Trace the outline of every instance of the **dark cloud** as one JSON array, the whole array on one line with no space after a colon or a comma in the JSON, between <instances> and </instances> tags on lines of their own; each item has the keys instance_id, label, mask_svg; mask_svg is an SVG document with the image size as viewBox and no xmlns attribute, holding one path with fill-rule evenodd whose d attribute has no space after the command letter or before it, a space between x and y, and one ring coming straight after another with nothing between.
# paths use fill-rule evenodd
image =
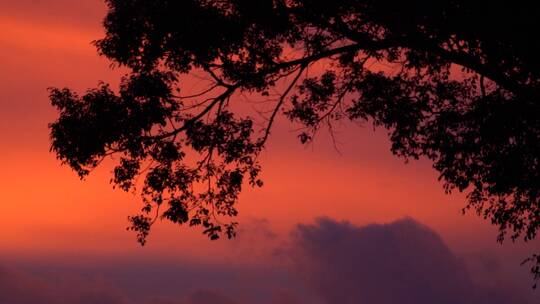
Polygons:
<instances>
[{"instance_id":1,"label":"dark cloud","mask_svg":"<svg viewBox=\"0 0 540 304\"><path fill-rule=\"evenodd\" d=\"M266 220L256 220L233 245L239 248L228 253L237 256L235 263L209 264L181 263L164 260L133 260L98 262L91 266L24 266L0 267L0 304L32 304L36 303L59 304L265 304L413 304L469 304L518 304L535 303L529 293L518 291L509 278L505 278L497 261L483 256L466 265L462 259L454 255L435 232L411 219L406 219L383 225L377 224L360 227L347 222L340 222L324 218L307 225L297 225L286 247L282 239L271 231ZM247 255L257 256L250 260Z\"/></svg>"},{"instance_id":2,"label":"dark cloud","mask_svg":"<svg viewBox=\"0 0 540 304\"><path fill-rule=\"evenodd\" d=\"M220 265L179 265L162 261L162 264L148 261L131 261L124 264L109 263L89 269L85 267L52 265L54 266L32 265L6 267L0 268L0 304L34 304L38 303L55 304L245 304L249 303L272 304L302 304L298 301L292 302L291 292L276 292L280 286L284 285L291 288L301 288L301 284L293 282L288 278L287 271L282 269L271 269L267 266L253 267L243 267L239 265L226 266Z\"/></svg>"},{"instance_id":3,"label":"dark cloud","mask_svg":"<svg viewBox=\"0 0 540 304\"><path fill-rule=\"evenodd\" d=\"M53 294L49 287L45 282L28 275L23 272L9 268L0 266L0 303L21 304L30 304L42 302L45 303L52 303L53 299Z\"/></svg>"},{"instance_id":4,"label":"dark cloud","mask_svg":"<svg viewBox=\"0 0 540 304\"><path fill-rule=\"evenodd\" d=\"M187 304L239 304L236 302L226 296L216 292L208 290L200 290L192 293L184 303Z\"/></svg>"},{"instance_id":5,"label":"dark cloud","mask_svg":"<svg viewBox=\"0 0 540 304\"><path fill-rule=\"evenodd\" d=\"M221 293L215 291L209 290L198 290L184 297L180 300L162 299L155 299L149 300L144 304L240 304L240 302L235 301Z\"/></svg>"},{"instance_id":6,"label":"dark cloud","mask_svg":"<svg viewBox=\"0 0 540 304\"><path fill-rule=\"evenodd\" d=\"M398 303L402 304L455 303L528 303L523 299L519 299L503 288L497 290L480 287L473 282L464 262L454 255L435 232L411 219L406 219L383 225L375 224L362 227L358 227L346 222L340 222L323 218L310 225L299 225L295 233L291 253L296 271L311 289L315 293L327 304L347 304L351 303L384 304Z\"/></svg>"},{"instance_id":7,"label":"dark cloud","mask_svg":"<svg viewBox=\"0 0 540 304\"><path fill-rule=\"evenodd\" d=\"M294 304L315 303L315 301L306 301L298 294L292 290L283 289L281 290L276 290L272 296L271 301L272 304Z\"/></svg>"},{"instance_id":8,"label":"dark cloud","mask_svg":"<svg viewBox=\"0 0 540 304\"><path fill-rule=\"evenodd\" d=\"M121 293L106 282L95 278L86 278L80 275L72 275L56 274L53 276L39 276L26 271L9 267L0 267L0 303L5 304L34 304L38 303L57 304L66 304L70 303L79 304L129 304Z\"/></svg>"}]
</instances>

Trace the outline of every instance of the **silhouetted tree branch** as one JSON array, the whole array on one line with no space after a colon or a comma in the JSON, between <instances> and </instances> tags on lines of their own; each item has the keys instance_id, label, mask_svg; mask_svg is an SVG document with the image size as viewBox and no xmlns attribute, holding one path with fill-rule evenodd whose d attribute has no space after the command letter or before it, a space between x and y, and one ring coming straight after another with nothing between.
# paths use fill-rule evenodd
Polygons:
<instances>
[{"instance_id":1,"label":"silhouetted tree branch","mask_svg":"<svg viewBox=\"0 0 540 304\"><path fill-rule=\"evenodd\" d=\"M305 127L298 137L305 144L319 128L344 119L370 123L388 129L394 154L406 158L426 157L431 160L448 192L455 190L468 193L467 206L500 228L500 242L509 234L511 239L534 240L540 226L540 119L538 102L540 83L540 42L535 38L540 25L540 12L529 2L430 1L354 0L317 1L311 0L218 1L194 0L179 1L108 0L109 11L104 21L106 36L95 43L99 52L116 64L129 68L131 72L123 78L117 93L104 83L80 96L68 89L50 89L50 99L61 115L51 126L52 151L83 178L106 157L119 155L112 182L127 191L140 186L143 203L142 214L129 218L140 242L144 243L154 220L147 215L161 205L160 218L176 223L202 227L213 240L223 234L234 236L236 223L224 220L237 215L236 202L243 185L261 186L257 156L264 147L276 117L281 112L292 121ZM269 96L269 90L277 86L285 87L264 127L255 131L251 117L240 117L229 105L238 102L238 94ZM182 97L183 86L178 76L203 72L210 83L208 89ZM309 75L300 72L320 62L326 67ZM533 274L540 276L538 259L533 257ZM143 176L142 186L135 184L138 176ZM296 72L294 80L288 82L288 76Z\"/></svg>"}]
</instances>

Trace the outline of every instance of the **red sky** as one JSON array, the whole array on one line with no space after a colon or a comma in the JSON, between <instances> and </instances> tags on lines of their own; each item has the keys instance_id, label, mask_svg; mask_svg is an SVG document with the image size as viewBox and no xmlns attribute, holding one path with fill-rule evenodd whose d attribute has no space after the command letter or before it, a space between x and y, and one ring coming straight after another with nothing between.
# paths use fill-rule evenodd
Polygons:
<instances>
[{"instance_id":1,"label":"red sky","mask_svg":"<svg viewBox=\"0 0 540 304\"><path fill-rule=\"evenodd\" d=\"M126 217L138 209L138 196L110 189L110 167L105 164L82 183L69 168L61 166L49 149L47 124L57 117L47 98L47 86L69 87L79 91L95 86L99 79L116 84L121 71L110 69L107 60L99 57L90 42L101 37L100 21L106 11L104 5L96 0L70 1L0 0L0 127L0 224L0 263L23 259L46 261L71 260L78 256L186 259L196 260L200 263L218 263L223 259L214 257L230 254L231 246L222 243L211 243L198 232L165 224L158 225L150 237L148 246L141 248L136 244L134 235L126 231ZM347 221L359 226L371 223L388 223L404 217L410 217L428 226L440 235L454 253L464 257L489 256L501 263L504 272L527 283L526 268L518 266L520 260L534 249L534 245L501 246L495 243L496 230L488 223L471 214L464 216L459 212L464 205L464 195L445 195L436 173L425 160L407 164L391 155L384 130L374 130L369 126L344 125L338 132L340 154L335 151L330 140L323 135L310 147L301 146L285 120L281 119L262 160L265 185L262 189L247 189L242 196L240 206L240 223L266 220L269 229L280 235L285 235L299 223L308 223L321 216Z\"/></svg>"}]
</instances>

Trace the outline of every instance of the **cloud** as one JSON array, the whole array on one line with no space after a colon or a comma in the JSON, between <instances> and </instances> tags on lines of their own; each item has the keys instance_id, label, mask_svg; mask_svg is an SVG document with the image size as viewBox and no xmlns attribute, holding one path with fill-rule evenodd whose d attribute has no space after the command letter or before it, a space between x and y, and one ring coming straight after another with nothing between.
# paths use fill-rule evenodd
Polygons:
<instances>
[{"instance_id":1,"label":"cloud","mask_svg":"<svg viewBox=\"0 0 540 304\"><path fill-rule=\"evenodd\" d=\"M149 300L144 304L240 304L240 302L237 302L226 296L221 293L211 290L198 290L184 297L180 300L162 299L155 299Z\"/></svg>"},{"instance_id":2,"label":"cloud","mask_svg":"<svg viewBox=\"0 0 540 304\"><path fill-rule=\"evenodd\" d=\"M497 261L481 257L467 264L450 250L435 232L412 219L406 219L387 224L374 224L360 227L347 222L321 218L310 224L297 225L285 247L280 236L272 232L267 222L259 219L246 226L243 236L231 244L244 248L229 251L238 257L235 263L213 264L182 262L161 259L155 260L94 261L92 266L48 266L0 267L0 304L32 304L36 303L59 304L257 304L429 304L433 303L444 304L515 304L536 303L530 295L510 284L511 278L499 279L503 276ZM246 255L258 256L250 260Z\"/></svg>"},{"instance_id":3,"label":"cloud","mask_svg":"<svg viewBox=\"0 0 540 304\"><path fill-rule=\"evenodd\" d=\"M375 224L362 227L355 226L347 222L338 222L327 218L323 218L310 225L298 225L293 238L291 254L295 271L308 287L322 299L324 303L333 304L365 303L372 304L420 304L437 303L441 304L466 303L527 303L503 289L489 290L479 286L473 282L464 262L454 255L435 232L411 219L400 220L389 224Z\"/></svg>"},{"instance_id":4,"label":"cloud","mask_svg":"<svg viewBox=\"0 0 540 304\"><path fill-rule=\"evenodd\" d=\"M231 259L241 259L243 263L259 263L272 255L282 241L277 234L273 231L270 223L267 219L261 218L246 218L241 224L235 239L224 242L224 252L229 255Z\"/></svg>"},{"instance_id":5,"label":"cloud","mask_svg":"<svg viewBox=\"0 0 540 304\"><path fill-rule=\"evenodd\" d=\"M45 277L32 274L32 273L10 267L0 267L0 303L4 304L33 304L37 303L58 304L65 304L69 303L80 304L127 304L128 302L121 293L106 282L95 278L86 278L80 275L71 275L57 274L53 277Z\"/></svg>"},{"instance_id":6,"label":"cloud","mask_svg":"<svg viewBox=\"0 0 540 304\"><path fill-rule=\"evenodd\" d=\"M293 297L288 289L278 293L274 291L280 282L287 282L285 271L274 273L265 269L244 268L204 265L183 266L159 264L140 265L132 261L130 266L134 270L128 271L124 266L110 265L97 266L92 270L74 267L57 270L43 269L43 266L7 267L0 267L0 304L34 304L38 303L55 304L245 304L250 303L273 304L302 304L298 301L290 302ZM107 278L103 278L102 267L110 268ZM156 285L163 285L159 289Z\"/></svg>"},{"instance_id":7,"label":"cloud","mask_svg":"<svg viewBox=\"0 0 540 304\"><path fill-rule=\"evenodd\" d=\"M229 298L219 293L213 291L207 290L201 290L191 294L188 298L183 304L236 304L238 303Z\"/></svg>"},{"instance_id":8,"label":"cloud","mask_svg":"<svg viewBox=\"0 0 540 304\"><path fill-rule=\"evenodd\" d=\"M46 283L40 280L19 271L5 267L0 266L0 303L21 304L29 304L42 302L45 303L53 303L53 296L52 291Z\"/></svg>"}]
</instances>

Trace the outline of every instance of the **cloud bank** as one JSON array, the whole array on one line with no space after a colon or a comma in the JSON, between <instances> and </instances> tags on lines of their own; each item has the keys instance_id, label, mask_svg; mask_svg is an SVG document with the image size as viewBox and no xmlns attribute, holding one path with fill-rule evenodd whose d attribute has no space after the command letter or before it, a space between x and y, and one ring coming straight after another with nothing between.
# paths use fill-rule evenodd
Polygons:
<instances>
[{"instance_id":1,"label":"cloud bank","mask_svg":"<svg viewBox=\"0 0 540 304\"><path fill-rule=\"evenodd\" d=\"M295 234L292 255L296 269L306 283L325 303L332 304L366 303L381 304L390 304L394 303L409 304L438 303L442 304L465 303L527 303L526 299L521 299L510 291L486 289L474 283L463 260L455 256L435 232L411 219L400 220L386 225L376 224L362 227L358 227L346 222L339 222L329 219L320 219L311 225L299 225Z\"/></svg>"},{"instance_id":2,"label":"cloud bank","mask_svg":"<svg viewBox=\"0 0 540 304\"><path fill-rule=\"evenodd\" d=\"M359 227L347 222L321 218L310 224L297 225L284 247L269 249L272 253L279 249L280 255L269 254L265 257L258 252L259 265L254 265L252 259L248 268L236 266L189 266L181 269L164 265L144 267L129 266L131 270L110 264L106 273L76 272L58 275L45 275L14 268L0 267L0 304L31 304L35 303L68 304L245 304L250 303L279 304L396 304L452 304L456 303L467 304L505 304L534 303L531 296L522 294L504 285L488 288L474 280L464 261L452 253L442 240L434 231L412 219L405 219L387 224L376 224ZM270 242L275 246L277 237L268 228L268 223L261 220L261 228L254 227L252 231L262 231L234 243L238 250L233 251L241 260L243 255L254 253L251 248Z\"/></svg>"}]
</instances>

